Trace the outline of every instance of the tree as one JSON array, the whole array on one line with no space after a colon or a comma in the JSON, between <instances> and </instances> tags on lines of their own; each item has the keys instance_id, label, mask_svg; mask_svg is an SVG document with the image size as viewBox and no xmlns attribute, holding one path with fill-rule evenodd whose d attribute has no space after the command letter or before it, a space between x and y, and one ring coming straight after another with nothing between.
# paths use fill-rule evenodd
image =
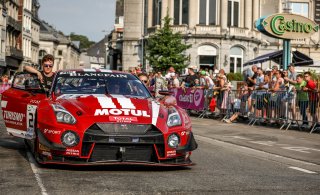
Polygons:
<instances>
[{"instance_id":1,"label":"tree","mask_svg":"<svg viewBox=\"0 0 320 195\"><path fill-rule=\"evenodd\" d=\"M72 41L80 41L80 49L86 49L93 45L95 42L89 40L86 36L82 35L78 35L72 32L71 34L70 32L70 37Z\"/></svg>"},{"instance_id":2,"label":"tree","mask_svg":"<svg viewBox=\"0 0 320 195\"><path fill-rule=\"evenodd\" d=\"M151 66L157 71L163 71L167 70L171 65L177 70L181 70L187 66L186 63L189 59L185 54L186 50L192 46L187 44L182 43L182 39L181 33L174 33L170 28L170 22L172 19L167 15L163 20L164 24L162 28L157 31L152 35L148 38L146 48L146 59L149 60Z\"/></svg>"}]
</instances>

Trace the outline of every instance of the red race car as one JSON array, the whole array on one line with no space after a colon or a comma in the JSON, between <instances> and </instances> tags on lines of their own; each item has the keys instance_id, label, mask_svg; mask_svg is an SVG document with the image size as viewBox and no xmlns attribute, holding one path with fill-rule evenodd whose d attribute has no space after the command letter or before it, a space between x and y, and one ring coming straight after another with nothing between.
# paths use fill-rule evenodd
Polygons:
<instances>
[{"instance_id":1,"label":"red race car","mask_svg":"<svg viewBox=\"0 0 320 195\"><path fill-rule=\"evenodd\" d=\"M24 138L39 163L44 164L66 164L87 165L110 164L135 164L169 166L188 166L193 164L190 159L191 152L197 148L197 144L192 133L191 120L184 110L174 105L166 106L160 103L153 98L147 88L139 81L137 77L128 73L94 69L84 69L82 70L66 70L56 72L51 90L46 93L36 75L28 73L20 73L15 75L11 88L3 92L1 102L3 117L8 133L14 136Z\"/></svg>"}]
</instances>

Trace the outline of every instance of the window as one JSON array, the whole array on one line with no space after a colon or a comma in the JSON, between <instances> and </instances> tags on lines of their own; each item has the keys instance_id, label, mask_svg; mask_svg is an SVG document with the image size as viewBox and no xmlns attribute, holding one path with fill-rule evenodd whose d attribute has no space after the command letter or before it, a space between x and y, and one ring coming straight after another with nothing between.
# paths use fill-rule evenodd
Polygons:
<instances>
[{"instance_id":1,"label":"window","mask_svg":"<svg viewBox=\"0 0 320 195\"><path fill-rule=\"evenodd\" d=\"M228 3L228 26L240 27L239 26L239 17L240 19L239 14L240 14L239 11L239 0L229 0Z\"/></svg>"},{"instance_id":2,"label":"window","mask_svg":"<svg viewBox=\"0 0 320 195\"><path fill-rule=\"evenodd\" d=\"M230 50L230 72L235 73L242 73L243 69L243 49L239 47L232 47Z\"/></svg>"},{"instance_id":3,"label":"window","mask_svg":"<svg viewBox=\"0 0 320 195\"><path fill-rule=\"evenodd\" d=\"M174 23L175 25L188 24L189 22L189 0L174 0Z\"/></svg>"},{"instance_id":4,"label":"window","mask_svg":"<svg viewBox=\"0 0 320 195\"><path fill-rule=\"evenodd\" d=\"M213 70L216 64L217 49L214 47L210 45L202 45L204 46L200 46L198 49L199 62L200 68L204 69Z\"/></svg>"},{"instance_id":5,"label":"window","mask_svg":"<svg viewBox=\"0 0 320 195\"><path fill-rule=\"evenodd\" d=\"M162 6L162 0L153 0L153 26L158 25L159 25L161 24L161 20L162 16L161 17L162 8L161 10Z\"/></svg>"},{"instance_id":6,"label":"window","mask_svg":"<svg viewBox=\"0 0 320 195\"><path fill-rule=\"evenodd\" d=\"M58 55L61 56L62 56L63 52L62 50L58 50Z\"/></svg>"},{"instance_id":7,"label":"window","mask_svg":"<svg viewBox=\"0 0 320 195\"><path fill-rule=\"evenodd\" d=\"M199 3L199 24L208 25L216 25L217 10L216 9L216 0L200 0Z\"/></svg>"},{"instance_id":8,"label":"window","mask_svg":"<svg viewBox=\"0 0 320 195\"><path fill-rule=\"evenodd\" d=\"M300 3L296 2L298 3L292 3L290 4L291 12L295 14L299 14L306 17L309 17L309 7L308 3Z\"/></svg>"}]
</instances>

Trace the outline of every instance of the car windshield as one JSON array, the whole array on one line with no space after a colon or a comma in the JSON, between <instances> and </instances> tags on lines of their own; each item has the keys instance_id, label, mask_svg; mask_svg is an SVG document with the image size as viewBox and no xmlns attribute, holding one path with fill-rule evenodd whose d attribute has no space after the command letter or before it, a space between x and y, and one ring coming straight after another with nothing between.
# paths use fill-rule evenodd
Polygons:
<instances>
[{"instance_id":1,"label":"car windshield","mask_svg":"<svg viewBox=\"0 0 320 195\"><path fill-rule=\"evenodd\" d=\"M58 73L54 84L53 91L56 96L67 94L103 94L118 95L133 96L137 97L146 98L150 97L150 94L146 87L134 76L130 74L116 73L107 72L109 73L86 72L82 72L72 71L70 72L62 72Z\"/></svg>"}]
</instances>

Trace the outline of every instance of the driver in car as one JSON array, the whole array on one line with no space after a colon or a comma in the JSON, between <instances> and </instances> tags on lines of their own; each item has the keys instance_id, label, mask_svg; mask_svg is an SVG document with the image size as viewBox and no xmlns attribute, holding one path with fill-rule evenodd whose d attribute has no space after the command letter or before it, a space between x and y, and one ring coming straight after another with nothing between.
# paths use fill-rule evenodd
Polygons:
<instances>
[{"instance_id":1,"label":"driver in car","mask_svg":"<svg viewBox=\"0 0 320 195\"><path fill-rule=\"evenodd\" d=\"M42 68L42 70L40 71L30 66L24 66L24 70L31 73L37 74L38 78L41 82L46 92L50 90L53 80L55 74L53 71L54 59L53 55L48 54L43 57L41 62Z\"/></svg>"}]
</instances>

